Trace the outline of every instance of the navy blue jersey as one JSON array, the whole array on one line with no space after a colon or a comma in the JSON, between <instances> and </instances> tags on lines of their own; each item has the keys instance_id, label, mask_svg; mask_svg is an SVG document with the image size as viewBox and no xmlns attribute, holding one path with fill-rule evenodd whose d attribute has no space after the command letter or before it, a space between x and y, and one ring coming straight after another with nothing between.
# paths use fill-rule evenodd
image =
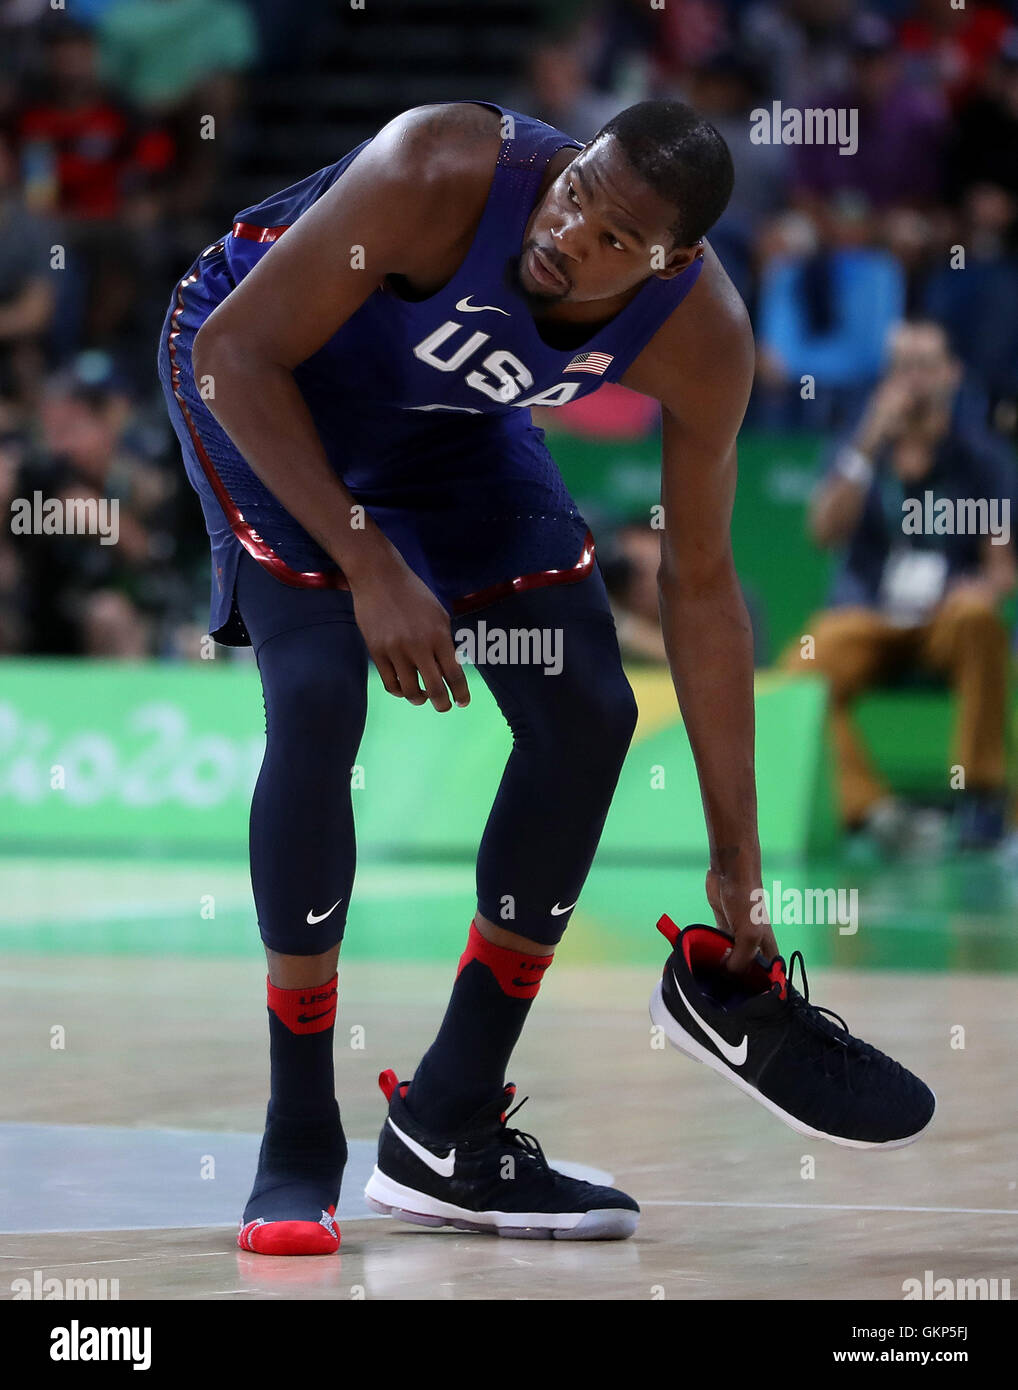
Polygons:
<instances>
[{"instance_id":1,"label":"navy blue jersey","mask_svg":"<svg viewBox=\"0 0 1018 1390\"><path fill-rule=\"evenodd\" d=\"M703 266L699 258L671 281L651 277L618 315L577 346L561 351L543 342L523 294L506 270L518 256L549 160L561 147L582 148L576 140L540 121L485 101L501 114L504 134L484 212L469 251L450 283L428 298L408 302L383 283L322 348L293 371L333 468L419 574L453 611L529 576L566 572L593 562L589 534L530 415L531 405L560 406L620 378L692 287ZM230 234L203 254L179 286L166 318L160 370L191 481L200 494L213 546L213 633L237 623L230 610L239 543L286 583L311 587L343 585L334 563L259 481L204 405L190 367L190 343L212 309L272 248L300 216L337 182L370 141L339 161L237 215ZM341 247L336 254L354 259L357 248Z\"/></svg>"}]
</instances>

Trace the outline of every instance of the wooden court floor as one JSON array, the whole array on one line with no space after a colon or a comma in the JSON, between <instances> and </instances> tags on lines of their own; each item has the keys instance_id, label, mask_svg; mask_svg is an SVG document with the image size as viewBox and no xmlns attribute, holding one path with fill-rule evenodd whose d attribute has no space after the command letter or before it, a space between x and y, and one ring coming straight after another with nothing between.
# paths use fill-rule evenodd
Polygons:
<instances>
[{"instance_id":1,"label":"wooden court floor","mask_svg":"<svg viewBox=\"0 0 1018 1390\"><path fill-rule=\"evenodd\" d=\"M1018 1152L1016 1148L1015 977L833 970L810 972L812 997L843 1014L854 1031L918 1071L938 1094L939 1110L929 1135L908 1149L863 1153L801 1138L713 1073L672 1051L654 1049L646 1009L653 968L560 965L550 972L510 1071L529 1101L513 1123L536 1134L550 1156L607 1170L642 1203L641 1228L627 1243L586 1244L508 1240L402 1226L364 1213L342 1221L342 1253L325 1259L272 1259L238 1251L234 1213L211 1225L193 1219L185 1199L164 1216L163 1186L177 1176L159 1144L199 1131L210 1152L239 1134L256 1144L267 1094L263 970L257 961L17 955L0 956L0 1021L6 1072L0 1134L31 1135L56 1155L57 1171L7 1169L0 1218L0 1298L12 1299L19 1278L117 1279L120 1299L206 1299L902 1299L907 1279L1009 1278L1018 1294ZM388 1066L406 1078L438 1025L453 968L357 962L341 966L337 1053L338 1092L349 1139L372 1142L385 1116L375 1077ZM85 1229L107 1170L112 1203L125 1195L165 1224L126 1222L119 1228ZM85 1125L113 1136L108 1171L84 1143L92 1131L54 1128ZM46 1229L46 1211L65 1212L71 1200L78 1230ZM75 1174L90 1164L92 1198L75 1198ZM131 1153L138 1140L138 1159L114 1165L116 1145ZM358 1211L359 1192L343 1192Z\"/></svg>"}]
</instances>

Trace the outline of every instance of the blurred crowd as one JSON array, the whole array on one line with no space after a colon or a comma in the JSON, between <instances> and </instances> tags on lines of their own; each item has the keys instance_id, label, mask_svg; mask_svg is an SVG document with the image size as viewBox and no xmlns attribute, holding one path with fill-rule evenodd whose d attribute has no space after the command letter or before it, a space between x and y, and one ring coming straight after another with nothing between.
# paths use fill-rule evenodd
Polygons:
<instances>
[{"instance_id":1,"label":"blurred crowd","mask_svg":"<svg viewBox=\"0 0 1018 1390\"><path fill-rule=\"evenodd\" d=\"M671 0L657 11L641 0L615 0L604 6L576 6L557 38L535 49L522 99L533 113L588 139L617 106L650 94L675 96L692 104L722 132L732 152L736 171L735 194L710 239L751 310L759 346L757 387L748 422L765 427L836 429L852 421L880 373L891 327L905 315L929 316L942 323L969 374L973 405L993 427L1014 433L1018 395L1018 5L1005 2L954 7L945 0L773 0ZM757 111L772 113L774 101L787 108L858 110L857 151L846 157L836 145L763 141ZM803 377L814 379L803 396Z\"/></svg>"},{"instance_id":2,"label":"blurred crowd","mask_svg":"<svg viewBox=\"0 0 1018 1390\"><path fill-rule=\"evenodd\" d=\"M860 415L884 369L893 328L905 315L938 323L963 373L957 397L970 426L1013 442L1018 418L1018 0L954 7L946 0L686 0L543 0L543 20L514 83L491 95L587 139L618 109L647 96L674 95L692 103L722 130L736 165L736 194L710 239L751 309L759 345L758 375L747 423L758 428L840 433ZM197 656L207 590L206 544L199 509L185 482L153 370L156 334L172 285L200 248L225 230L221 198L239 124L251 120L251 85L285 64L290 44L296 72L314 60L281 0L0 0L0 496L6 514L17 496L116 497L120 507L120 543L100 548L93 537L17 538L0 529L0 653ZM858 109L858 153L844 158L836 147L755 141L753 112L781 106ZM656 413L606 387L571 420L568 406L557 423L618 438L654 432ZM618 552L639 592L643 541L623 533ZM636 640L654 646L654 631L641 629Z\"/></svg>"},{"instance_id":3,"label":"blurred crowd","mask_svg":"<svg viewBox=\"0 0 1018 1390\"><path fill-rule=\"evenodd\" d=\"M254 12L238 0L75 0L56 6L49 0L0 0L0 499L7 515L15 498L110 498L119 504L119 540L105 547L93 535L19 536L0 531L0 653L139 656L198 652L193 636L206 576L201 518L177 465L153 370L155 337L175 275L189 264L208 229L206 209L231 150L232 121L242 101L242 76L257 61L259 33Z\"/></svg>"}]
</instances>

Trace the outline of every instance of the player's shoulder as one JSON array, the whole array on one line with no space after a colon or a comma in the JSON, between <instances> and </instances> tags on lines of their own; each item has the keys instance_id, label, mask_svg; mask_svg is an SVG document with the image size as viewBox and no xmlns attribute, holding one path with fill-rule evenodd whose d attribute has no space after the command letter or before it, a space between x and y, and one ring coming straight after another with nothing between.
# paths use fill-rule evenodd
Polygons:
<instances>
[{"instance_id":1,"label":"player's shoulder","mask_svg":"<svg viewBox=\"0 0 1018 1390\"><path fill-rule=\"evenodd\" d=\"M489 185L502 141L502 119L497 109L470 102L447 102L407 109L382 128L378 136L406 172L417 181L435 186L469 187L470 183Z\"/></svg>"},{"instance_id":2,"label":"player's shoulder","mask_svg":"<svg viewBox=\"0 0 1018 1390\"><path fill-rule=\"evenodd\" d=\"M694 380L702 391L705 380L713 380L720 386L752 377L755 351L751 322L747 307L709 243L705 243L703 268L694 287L666 319L623 378L624 382L667 404L671 394L683 394Z\"/></svg>"},{"instance_id":3,"label":"player's shoulder","mask_svg":"<svg viewBox=\"0 0 1018 1390\"><path fill-rule=\"evenodd\" d=\"M709 243L705 242L702 271L692 291L668 318L664 342L696 349L698 353L724 357L733 352L739 355L752 347L752 330L750 318L746 305Z\"/></svg>"}]
</instances>

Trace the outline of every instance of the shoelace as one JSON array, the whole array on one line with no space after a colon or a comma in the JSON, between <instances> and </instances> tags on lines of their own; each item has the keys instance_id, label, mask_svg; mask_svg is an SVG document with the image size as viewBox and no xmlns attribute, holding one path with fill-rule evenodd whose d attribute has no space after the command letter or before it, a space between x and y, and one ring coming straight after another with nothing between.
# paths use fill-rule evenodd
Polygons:
<instances>
[{"instance_id":1,"label":"shoelace","mask_svg":"<svg viewBox=\"0 0 1018 1390\"><path fill-rule=\"evenodd\" d=\"M550 1167L539 1142L532 1134L518 1129L509 1127L507 1122L516 1114L530 1097L526 1096L507 1112L503 1124L502 1132L507 1142L511 1143L522 1149L526 1156L531 1158L538 1162L543 1169L550 1171Z\"/></svg>"},{"instance_id":2,"label":"shoelace","mask_svg":"<svg viewBox=\"0 0 1018 1390\"><path fill-rule=\"evenodd\" d=\"M797 999L793 998L791 1002L793 1006L805 1010L807 1014L811 1012L826 1014L838 1022L845 1032L849 1033L848 1025L840 1015L828 1008L810 1003L808 979L801 950L794 950L790 958L787 976L787 983L791 986L795 963L798 961L802 983L802 995Z\"/></svg>"},{"instance_id":3,"label":"shoelace","mask_svg":"<svg viewBox=\"0 0 1018 1390\"><path fill-rule=\"evenodd\" d=\"M824 1076L833 1075L828 1070L828 1059L841 1058L842 1074L847 1090L852 1091L848 1041L852 1036L844 1019L833 1010L810 1003L808 979L801 951L797 950L791 954L787 974L787 982L789 986L789 1004L809 1029L813 1039L821 1042ZM846 1035L845 1041L833 1035L821 1015L827 1015L838 1023ZM802 995L795 992L793 984L793 973L797 961L802 981Z\"/></svg>"},{"instance_id":4,"label":"shoelace","mask_svg":"<svg viewBox=\"0 0 1018 1390\"><path fill-rule=\"evenodd\" d=\"M869 1066L879 1067L897 1076L903 1071L899 1064L885 1054L851 1034L844 1019L831 1009L810 1003L808 981L802 953L797 950L790 957L786 980L791 987L793 970L797 958L804 992L800 995L792 989L789 998L790 1006L807 1026L811 1039L822 1046L824 1074L828 1076L828 1059L840 1056L845 1084L848 1091L853 1093L851 1065L853 1061L863 1069ZM833 1034L822 1015L827 1015L839 1024L846 1036L842 1039Z\"/></svg>"}]
</instances>

